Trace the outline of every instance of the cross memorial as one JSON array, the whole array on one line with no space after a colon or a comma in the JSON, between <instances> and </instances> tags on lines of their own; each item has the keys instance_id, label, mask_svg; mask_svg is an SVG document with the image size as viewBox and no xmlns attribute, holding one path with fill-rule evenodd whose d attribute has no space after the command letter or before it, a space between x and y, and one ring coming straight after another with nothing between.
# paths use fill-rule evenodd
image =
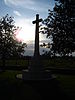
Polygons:
<instances>
[{"instance_id":1,"label":"cross memorial","mask_svg":"<svg viewBox=\"0 0 75 100\"><path fill-rule=\"evenodd\" d=\"M34 54L33 58L31 62L31 65L29 66L30 68L30 70L35 71L41 70L42 68L41 59L40 59L39 46L39 22L43 21L41 20L43 19L39 19L39 14L36 14L36 20L31 23L36 24L35 31L35 41Z\"/></svg>"},{"instance_id":2,"label":"cross memorial","mask_svg":"<svg viewBox=\"0 0 75 100\"><path fill-rule=\"evenodd\" d=\"M39 14L36 14L36 20L32 22L34 23L32 24L36 24L35 33L35 44L34 51L34 55L31 61L31 63L28 67L28 69L23 70L21 76L22 74L22 78L25 80L43 80L52 79L52 77L50 71L46 70L43 68L43 64L41 62L39 50L39 22L43 21L41 20L43 19L39 19Z\"/></svg>"}]
</instances>

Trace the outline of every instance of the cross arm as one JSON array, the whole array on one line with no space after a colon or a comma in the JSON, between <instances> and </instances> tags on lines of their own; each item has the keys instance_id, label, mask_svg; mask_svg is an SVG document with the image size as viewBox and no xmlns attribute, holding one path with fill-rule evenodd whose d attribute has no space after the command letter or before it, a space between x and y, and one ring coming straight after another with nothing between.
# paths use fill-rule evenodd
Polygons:
<instances>
[{"instance_id":1,"label":"cross arm","mask_svg":"<svg viewBox=\"0 0 75 100\"><path fill-rule=\"evenodd\" d=\"M33 24L44 21L41 19L37 20L36 20L32 22Z\"/></svg>"}]
</instances>

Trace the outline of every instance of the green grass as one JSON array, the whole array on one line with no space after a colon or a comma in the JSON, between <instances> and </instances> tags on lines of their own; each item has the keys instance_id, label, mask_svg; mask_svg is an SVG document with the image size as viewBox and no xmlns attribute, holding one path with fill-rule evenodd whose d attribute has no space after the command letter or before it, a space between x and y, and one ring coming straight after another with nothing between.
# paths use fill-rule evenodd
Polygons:
<instances>
[{"instance_id":1,"label":"green grass","mask_svg":"<svg viewBox=\"0 0 75 100\"><path fill-rule=\"evenodd\" d=\"M8 90L7 91L6 95L7 93L8 97L7 98L10 98L8 100L19 100L23 98L21 97L26 98L31 98L33 96L34 98L35 91L31 88L33 87L29 87L27 84L25 85L22 80L17 80L16 77L17 74L21 73L21 71L15 71L7 70L4 72L0 72L0 92L1 92L5 93L4 91ZM72 75L62 75L56 74L56 79L60 82L60 86L63 90L65 93L66 94L71 98L71 100L73 99L74 100L75 100L75 74L74 76ZM11 87L12 91L10 93L10 89ZM20 95L20 98L17 97ZM12 96L12 99L10 99L11 98ZM9 95L8 94L9 92Z\"/></svg>"},{"instance_id":2,"label":"green grass","mask_svg":"<svg viewBox=\"0 0 75 100\"><path fill-rule=\"evenodd\" d=\"M10 81L11 82L15 82L16 80L16 75L21 73L21 71L17 71L7 70L3 72L0 72L0 80L4 80L2 79Z\"/></svg>"},{"instance_id":3,"label":"green grass","mask_svg":"<svg viewBox=\"0 0 75 100\"><path fill-rule=\"evenodd\" d=\"M32 88L33 87L28 87L28 85L25 85L22 80L17 80L16 77L17 74L21 73L21 71L17 71L7 70L3 72L0 72L0 91L4 91L3 92L7 90L8 89L9 89L10 92L10 89L9 88L12 87L11 89L13 90L11 94L9 95L11 96L8 100L17 100L16 98L18 98L18 100L21 99L23 96L25 99L25 95L28 99L29 94L30 95L30 99L34 94L35 93ZM75 100L75 75L64 75L56 74L57 77L55 78L60 82L60 86L67 95L70 96L71 100L73 100L71 99ZM44 60L43 63L44 67L48 67L61 68L75 68L75 61L70 59L51 59L49 60ZM6 66L18 66L16 67L21 66L28 66L29 62L28 60L6 60ZM21 95L19 99L18 97L18 94ZM2 62L0 59L0 64L1 66ZM7 92L8 98L9 96ZM2 88L5 87L5 89ZM11 97L13 98L11 99L10 99ZM25 94L26 92L26 95ZM12 94L14 95L11 95Z\"/></svg>"},{"instance_id":4,"label":"green grass","mask_svg":"<svg viewBox=\"0 0 75 100\"><path fill-rule=\"evenodd\" d=\"M20 71L13 71L9 70L11 71L7 70L4 72L0 72L0 100L31 100L32 97L33 100L37 100L38 97L38 99L39 100L40 100L39 97L40 98L36 92L37 91L33 90L33 88L29 85L24 83L23 80L16 79L16 75L22 72Z\"/></svg>"},{"instance_id":5,"label":"green grass","mask_svg":"<svg viewBox=\"0 0 75 100\"><path fill-rule=\"evenodd\" d=\"M67 95L71 97L71 98L75 100L75 75L55 75L57 76L57 80L61 81L60 82L60 85Z\"/></svg>"}]
</instances>

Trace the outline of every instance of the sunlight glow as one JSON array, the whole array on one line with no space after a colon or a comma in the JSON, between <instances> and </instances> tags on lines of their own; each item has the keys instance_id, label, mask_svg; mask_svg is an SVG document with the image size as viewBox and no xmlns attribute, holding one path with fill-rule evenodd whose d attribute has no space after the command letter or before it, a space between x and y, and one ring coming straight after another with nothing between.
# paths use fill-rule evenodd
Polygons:
<instances>
[{"instance_id":1,"label":"sunlight glow","mask_svg":"<svg viewBox=\"0 0 75 100\"><path fill-rule=\"evenodd\" d=\"M26 19L17 19L16 22L16 26L19 26L19 29L15 32L16 36L16 39L19 41L23 42L27 42L34 41L35 37L35 25L32 24L33 19L28 19L24 18ZM44 38L43 34L39 34L40 41L44 39Z\"/></svg>"},{"instance_id":2,"label":"sunlight glow","mask_svg":"<svg viewBox=\"0 0 75 100\"><path fill-rule=\"evenodd\" d=\"M25 42L29 41L34 40L35 36L34 32L35 34L34 28L35 28L31 22L33 21L26 19L19 19L17 20L16 21L16 26L19 26L21 29L20 28L18 32L16 32L16 36L17 40L24 42Z\"/></svg>"}]
</instances>

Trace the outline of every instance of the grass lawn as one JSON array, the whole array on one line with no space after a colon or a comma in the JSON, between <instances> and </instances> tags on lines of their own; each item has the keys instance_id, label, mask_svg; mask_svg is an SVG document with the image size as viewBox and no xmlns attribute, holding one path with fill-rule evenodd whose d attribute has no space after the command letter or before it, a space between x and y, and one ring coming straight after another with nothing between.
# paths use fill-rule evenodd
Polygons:
<instances>
[{"instance_id":1,"label":"grass lawn","mask_svg":"<svg viewBox=\"0 0 75 100\"><path fill-rule=\"evenodd\" d=\"M31 100L31 97L34 100L40 100L40 97L38 93L28 84L24 82L22 81L24 80L20 80L16 79L16 75L22 72L20 71L14 70L16 71L11 70L7 70L3 72L0 72L0 100L6 100L4 99L13 100ZM66 75L54 74L56 75L56 79L58 80L60 84L59 84L61 88L64 92L70 99L71 100L75 100L75 75ZM73 58L73 60L69 59L61 59L61 61L59 57L58 59L54 59L46 60L43 61L43 64L45 68L51 67L56 68L75 68L75 62ZM18 69L22 66L22 68L26 68L28 66L29 62L28 60L6 60L6 67L7 65L9 69L12 69L14 65L14 69L16 65L17 70ZM0 59L0 65L2 65L2 61ZM10 67L12 68L9 68Z\"/></svg>"},{"instance_id":2,"label":"grass lawn","mask_svg":"<svg viewBox=\"0 0 75 100\"><path fill-rule=\"evenodd\" d=\"M21 80L17 80L15 76L19 73L21 73L21 71L15 71L7 70L4 72L0 72L0 100L5 100L7 98L9 100L26 100L24 99L29 100L31 100L32 97L33 99L34 100L36 99L41 100L39 99L40 97L32 87L27 84L26 84ZM72 99L70 100L75 100L75 76L69 75L58 75L57 73L56 77L57 81L58 79L60 83L60 86L63 90L65 93L66 94Z\"/></svg>"},{"instance_id":3,"label":"grass lawn","mask_svg":"<svg viewBox=\"0 0 75 100\"><path fill-rule=\"evenodd\" d=\"M60 85L65 92L65 93L69 94L67 95L71 97L71 99L75 100L75 75L55 75L57 76L57 80L61 81L60 82Z\"/></svg>"},{"instance_id":4,"label":"grass lawn","mask_svg":"<svg viewBox=\"0 0 75 100\"><path fill-rule=\"evenodd\" d=\"M0 75L0 100L31 100L32 97L33 99L34 100L35 100L36 96L39 98L39 96L37 96L35 91L34 91L32 87L27 84L26 84L21 80L17 80L16 77L17 74L21 73L21 71L14 71L8 70L4 72L1 72Z\"/></svg>"}]
</instances>

